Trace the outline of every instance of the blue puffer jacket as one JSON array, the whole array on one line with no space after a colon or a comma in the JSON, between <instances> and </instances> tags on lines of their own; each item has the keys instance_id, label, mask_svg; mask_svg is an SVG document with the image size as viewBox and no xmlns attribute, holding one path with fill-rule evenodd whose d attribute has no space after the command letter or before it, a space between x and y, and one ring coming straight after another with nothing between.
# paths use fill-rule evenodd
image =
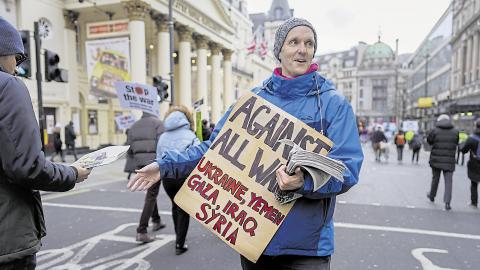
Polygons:
<instances>
[{"instance_id":1,"label":"blue puffer jacket","mask_svg":"<svg viewBox=\"0 0 480 270\"><path fill-rule=\"evenodd\" d=\"M168 115L164 122L164 127L165 131L161 135L158 141L156 154L157 156L157 160L161 159L163 155L166 151L183 151L188 147L192 145L196 145L200 144L199 139L195 136L194 132L190 128L190 124L186 116L182 112L178 111L174 111Z\"/></svg>"},{"instance_id":2,"label":"blue puffer jacket","mask_svg":"<svg viewBox=\"0 0 480 270\"><path fill-rule=\"evenodd\" d=\"M318 131L322 130L327 137L333 141L334 145L328 156L341 161L346 165L347 169L344 174L344 183L339 182L332 179L318 191L312 192L313 187L311 177L306 175L304 188L297 192L306 195L297 201L263 253L265 255L288 255L323 256L331 255L334 249L333 224L332 218L335 206L335 196L345 192L358 182L359 173L363 159L363 155L358 135L355 116L350 105L346 99L334 89L333 84L314 71L290 80L274 75L263 83L262 87L252 90L260 96L301 120ZM184 152L180 153L167 152L162 159L158 161L162 176L169 178L176 175L188 175L192 170L218 134L230 112L230 109L218 123L209 140L195 147L191 147Z\"/></svg>"}]
</instances>

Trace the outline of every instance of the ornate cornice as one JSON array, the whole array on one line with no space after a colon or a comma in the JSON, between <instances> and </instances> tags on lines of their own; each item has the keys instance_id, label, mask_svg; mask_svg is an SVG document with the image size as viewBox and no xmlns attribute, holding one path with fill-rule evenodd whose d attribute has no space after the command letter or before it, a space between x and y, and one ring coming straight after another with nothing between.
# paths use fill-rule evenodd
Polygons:
<instances>
[{"instance_id":1,"label":"ornate cornice","mask_svg":"<svg viewBox=\"0 0 480 270\"><path fill-rule=\"evenodd\" d=\"M197 50L198 49L208 49L208 42L210 41L208 37L203 35L198 34L194 34L193 37L196 43Z\"/></svg>"},{"instance_id":2,"label":"ornate cornice","mask_svg":"<svg viewBox=\"0 0 480 270\"><path fill-rule=\"evenodd\" d=\"M213 42L209 42L208 44L211 51L211 54L214 55L219 55L222 48L220 44Z\"/></svg>"},{"instance_id":3,"label":"ornate cornice","mask_svg":"<svg viewBox=\"0 0 480 270\"><path fill-rule=\"evenodd\" d=\"M224 61L231 61L231 57L233 53L233 50L227 49L225 48L221 50L223 55Z\"/></svg>"},{"instance_id":4,"label":"ornate cornice","mask_svg":"<svg viewBox=\"0 0 480 270\"><path fill-rule=\"evenodd\" d=\"M176 30L179 37L180 42L190 42L192 41L192 37L193 29L185 25L179 25L175 27L175 31Z\"/></svg>"},{"instance_id":5,"label":"ornate cornice","mask_svg":"<svg viewBox=\"0 0 480 270\"><path fill-rule=\"evenodd\" d=\"M165 14L157 13L153 13L152 12L151 17L155 22L157 27L158 32L168 32L168 16Z\"/></svg>"},{"instance_id":6,"label":"ornate cornice","mask_svg":"<svg viewBox=\"0 0 480 270\"><path fill-rule=\"evenodd\" d=\"M145 15L148 14L151 8L149 4L141 0L128 0L122 2L130 20L137 20L144 21L145 19Z\"/></svg>"}]
</instances>

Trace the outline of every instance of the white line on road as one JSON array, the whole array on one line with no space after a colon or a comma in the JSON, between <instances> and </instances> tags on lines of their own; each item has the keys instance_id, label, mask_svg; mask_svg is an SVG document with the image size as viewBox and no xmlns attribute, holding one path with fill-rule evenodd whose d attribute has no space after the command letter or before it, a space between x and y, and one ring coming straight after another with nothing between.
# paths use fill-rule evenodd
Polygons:
<instances>
[{"instance_id":1,"label":"white line on road","mask_svg":"<svg viewBox=\"0 0 480 270\"><path fill-rule=\"evenodd\" d=\"M348 223L336 222L334 226L338 228L359 229L365 230L384 231L406 233L414 234L427 235L446 237L458 238L474 240L480 240L480 235L464 234L458 233L454 233L438 231L415 229L396 227L383 226L369 225ZM43 203L44 206L67 208L71 208L92 210L113 211L139 213L143 210L140 209L131 208L111 207L100 206L80 205L68 204L52 203ZM166 215L171 215L171 212L167 211L159 211L159 214Z\"/></svg>"},{"instance_id":2,"label":"white line on road","mask_svg":"<svg viewBox=\"0 0 480 270\"><path fill-rule=\"evenodd\" d=\"M141 213L142 209L131 208L113 207L98 206L84 205L71 204L53 203L43 203L44 206L48 206L66 208L84 209L91 210L113 211L124 212ZM171 215L171 212L167 211L159 211L159 214L167 215Z\"/></svg>"},{"instance_id":3,"label":"white line on road","mask_svg":"<svg viewBox=\"0 0 480 270\"><path fill-rule=\"evenodd\" d=\"M454 233L438 231L415 229L396 227L369 225L346 223L337 222L334 226L339 228L360 229L365 230L384 231L395 232L415 234L428 235L445 237L460 238L474 240L480 240L480 235L464 234L458 233Z\"/></svg>"},{"instance_id":4,"label":"white line on road","mask_svg":"<svg viewBox=\"0 0 480 270\"><path fill-rule=\"evenodd\" d=\"M90 189L78 189L80 190L76 190L63 193L55 193L43 194L42 197L42 201L46 201L59 198L75 195L91 191Z\"/></svg>"}]
</instances>

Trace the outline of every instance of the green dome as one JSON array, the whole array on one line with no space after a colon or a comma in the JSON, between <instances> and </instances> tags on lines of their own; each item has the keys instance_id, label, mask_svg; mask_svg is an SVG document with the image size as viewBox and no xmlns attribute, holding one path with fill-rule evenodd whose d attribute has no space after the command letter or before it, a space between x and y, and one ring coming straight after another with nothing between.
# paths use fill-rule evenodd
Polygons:
<instances>
[{"instance_id":1,"label":"green dome","mask_svg":"<svg viewBox=\"0 0 480 270\"><path fill-rule=\"evenodd\" d=\"M365 58L367 59L382 58L392 58L394 57L394 53L390 46L380 41L379 41L372 45L369 45L365 51Z\"/></svg>"}]
</instances>

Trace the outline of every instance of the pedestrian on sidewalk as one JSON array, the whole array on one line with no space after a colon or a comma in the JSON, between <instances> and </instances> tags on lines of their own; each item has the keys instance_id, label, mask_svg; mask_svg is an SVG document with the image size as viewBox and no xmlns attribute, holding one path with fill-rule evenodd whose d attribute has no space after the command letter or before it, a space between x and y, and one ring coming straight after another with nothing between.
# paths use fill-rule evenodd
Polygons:
<instances>
[{"instance_id":1,"label":"pedestrian on sidewalk","mask_svg":"<svg viewBox=\"0 0 480 270\"><path fill-rule=\"evenodd\" d=\"M388 141L386 137L384 131L383 133L382 126L378 124L375 130L372 135L372 146L375 153L375 161L380 162L381 160L382 149L381 144L382 142L386 143Z\"/></svg>"},{"instance_id":2,"label":"pedestrian on sidewalk","mask_svg":"<svg viewBox=\"0 0 480 270\"><path fill-rule=\"evenodd\" d=\"M203 119L202 122L202 140L205 141L209 140L211 133L210 127L208 125L208 121L205 119Z\"/></svg>"},{"instance_id":3,"label":"pedestrian on sidewalk","mask_svg":"<svg viewBox=\"0 0 480 270\"><path fill-rule=\"evenodd\" d=\"M477 209L478 205L478 184L480 181L480 119L477 119L476 124L476 129L473 134L470 135L465 142L461 150L463 154L470 152L470 156L469 160L467 164L468 173L468 177L471 182L471 206Z\"/></svg>"},{"instance_id":4,"label":"pedestrian on sidewalk","mask_svg":"<svg viewBox=\"0 0 480 270\"><path fill-rule=\"evenodd\" d=\"M69 166L50 162L42 151L41 134L33 109L28 89L22 81L14 75L16 68L25 58L23 43L19 33L10 23L0 16L0 140L2 144L0 154L0 269L20 269L33 270L36 266L36 254L41 248L41 240L46 234L46 230L40 194L38 190L49 191L67 191L73 188L75 184L84 181L91 171L77 165Z\"/></svg>"},{"instance_id":5,"label":"pedestrian on sidewalk","mask_svg":"<svg viewBox=\"0 0 480 270\"><path fill-rule=\"evenodd\" d=\"M460 150L463 148L466 141L469 136L468 135L464 130L461 130L459 133L459 140L457 148L456 164L458 165L460 160L460 155L461 157L461 161L460 165L462 166L464 165L465 157L465 153L464 153Z\"/></svg>"},{"instance_id":6,"label":"pedestrian on sidewalk","mask_svg":"<svg viewBox=\"0 0 480 270\"><path fill-rule=\"evenodd\" d=\"M77 158L78 160L75 147L76 134L75 133L73 121L70 121L68 125L65 128L65 136L66 154L67 154L71 153L74 157L75 162L77 160Z\"/></svg>"},{"instance_id":7,"label":"pedestrian on sidewalk","mask_svg":"<svg viewBox=\"0 0 480 270\"><path fill-rule=\"evenodd\" d=\"M128 173L127 174L127 180L130 180L131 175L135 172L136 168L135 163L133 156L134 155L130 152L127 152L125 156L126 156L126 162L124 168L124 172ZM128 145L129 131L129 129L126 129L125 134L127 138L127 140L124 145Z\"/></svg>"},{"instance_id":8,"label":"pedestrian on sidewalk","mask_svg":"<svg viewBox=\"0 0 480 270\"><path fill-rule=\"evenodd\" d=\"M397 160L400 162L402 162L403 156L403 152L406 141L404 133L402 130L399 130L394 139L394 142L396 146L397 150Z\"/></svg>"},{"instance_id":9,"label":"pedestrian on sidewalk","mask_svg":"<svg viewBox=\"0 0 480 270\"><path fill-rule=\"evenodd\" d=\"M65 159L64 154L62 149L63 143L61 139L61 135L60 133L61 129L61 125L58 123L57 123L53 130L53 140L54 152L51 157L49 161L54 162L55 157L58 155L60 156L62 162L66 163Z\"/></svg>"},{"instance_id":10,"label":"pedestrian on sidewalk","mask_svg":"<svg viewBox=\"0 0 480 270\"><path fill-rule=\"evenodd\" d=\"M411 139L409 144L412 150L412 165L414 162L415 161L418 166L419 157L419 153L423 144L423 136L421 135L422 134L418 132L414 134L412 139Z\"/></svg>"},{"instance_id":11,"label":"pedestrian on sidewalk","mask_svg":"<svg viewBox=\"0 0 480 270\"><path fill-rule=\"evenodd\" d=\"M431 202L433 202L437 192L440 176L443 171L445 183L444 201L446 210L451 210L452 184L453 173L455 169L455 155L458 143L459 135L458 131L454 127L449 116L444 113L437 118L436 127L428 134L427 141L432 147L430 157L429 163L432 169L432 179L430 191L427 196Z\"/></svg>"},{"instance_id":12,"label":"pedestrian on sidewalk","mask_svg":"<svg viewBox=\"0 0 480 270\"><path fill-rule=\"evenodd\" d=\"M130 145L128 152L133 158L136 169L138 170L154 161L156 157L156 149L159 136L163 133L164 129L163 122L156 116L143 112L142 117L131 126L128 132L127 145ZM136 240L145 243L153 241L156 237L148 235L147 230L150 217L152 217L153 231L157 231L165 227L165 224L161 222L161 218L159 214L157 203L157 199L160 183L157 185L152 187L147 191L142 212L137 230Z\"/></svg>"},{"instance_id":13,"label":"pedestrian on sidewalk","mask_svg":"<svg viewBox=\"0 0 480 270\"><path fill-rule=\"evenodd\" d=\"M166 151L182 151L193 145L199 145L200 141L196 136L193 130L195 128L191 113L189 111L185 106L172 106L166 116L164 124L165 131L160 137L157 146L157 160L160 160ZM178 206L174 201L175 196L187 178L185 176L180 178L164 178L162 180L164 188L172 203L172 215L176 237L175 253L178 255L182 254L187 251L188 247L185 245L185 241L189 225L189 215ZM153 186L158 185L159 182Z\"/></svg>"},{"instance_id":14,"label":"pedestrian on sidewalk","mask_svg":"<svg viewBox=\"0 0 480 270\"><path fill-rule=\"evenodd\" d=\"M280 189L287 192L296 192L304 196L297 199L294 206L255 264L241 255L241 265L244 270L271 269L281 270L288 269L330 269L331 256L334 251L334 227L333 218L336 196L347 191L358 182L358 177L363 159L363 155L354 113L347 99L335 90L334 84L317 73L318 65L312 62L317 46L317 38L315 30L309 21L298 18L290 18L280 25L275 35L274 54L280 63L280 67L274 69L273 74L262 85L251 90L264 99L299 119L308 119L308 124L335 142L328 156L345 164L346 169L343 175L343 183L332 178L319 190L313 192L313 181L310 175L297 168L294 175L287 175L284 164L276 172L276 180ZM147 188L166 178L187 177L208 149L229 117L231 110L230 108L216 125L209 141L205 141L182 152L172 151L165 152L162 158L138 171L136 176L129 182L128 187L133 191Z\"/></svg>"}]
</instances>

